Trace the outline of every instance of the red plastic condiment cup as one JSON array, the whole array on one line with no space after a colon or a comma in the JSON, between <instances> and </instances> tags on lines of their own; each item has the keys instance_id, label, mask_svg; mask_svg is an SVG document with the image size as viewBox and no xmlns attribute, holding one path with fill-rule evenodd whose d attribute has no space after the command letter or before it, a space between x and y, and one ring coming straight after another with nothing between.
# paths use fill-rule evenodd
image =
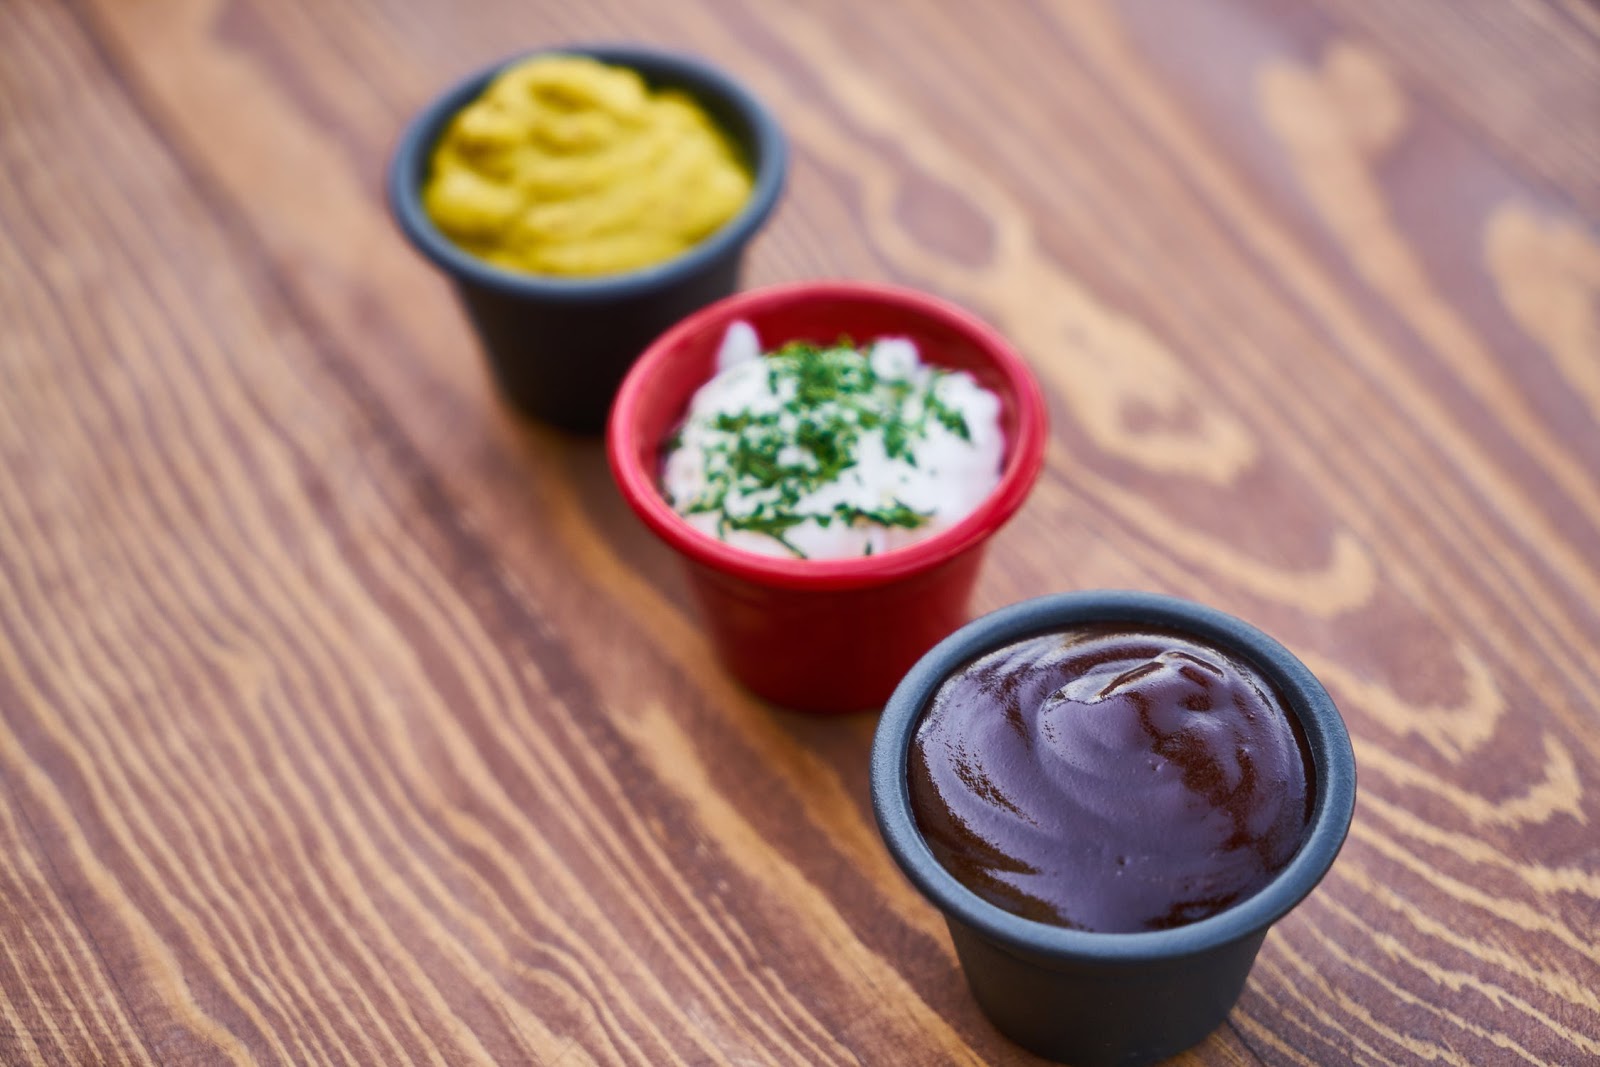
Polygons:
<instances>
[{"instance_id":1,"label":"red plastic condiment cup","mask_svg":"<svg viewBox=\"0 0 1600 1067\"><path fill-rule=\"evenodd\" d=\"M920 292L877 284L821 280L738 293L700 310L663 334L641 356L624 379L609 417L607 440L611 471L626 501L653 532L681 555L714 649L727 670L759 697L785 707L824 714L881 707L909 667L928 649L967 620L970 596L987 542L1022 505L1042 469L1049 422L1040 386L1024 359L991 327L959 307ZM885 336L908 337L927 363L966 371L1000 398L1006 446L1001 482L971 515L935 535L881 555L831 561L770 557L734 548L690 525L672 509L661 493L662 447L679 424L694 392L714 375L715 357L727 327L739 319L752 324L765 350L795 339L829 342L846 335L861 344Z\"/></svg>"}]
</instances>

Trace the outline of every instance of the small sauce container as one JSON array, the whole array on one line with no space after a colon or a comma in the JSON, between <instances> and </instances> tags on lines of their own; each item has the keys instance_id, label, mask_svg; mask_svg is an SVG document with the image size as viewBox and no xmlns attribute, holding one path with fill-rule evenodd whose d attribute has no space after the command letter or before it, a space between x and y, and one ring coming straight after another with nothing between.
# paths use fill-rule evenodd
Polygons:
<instances>
[{"instance_id":1,"label":"small sauce container","mask_svg":"<svg viewBox=\"0 0 1600 1067\"><path fill-rule=\"evenodd\" d=\"M658 334L688 314L736 290L745 247L765 223L779 198L787 172L788 148L778 123L756 97L722 71L696 58L642 46L571 45L515 56L474 73L435 98L405 129L392 157L387 178L388 201L398 226L415 248L449 278L483 348L499 391L517 412L575 433L600 433L618 386L631 363ZM459 247L436 226L423 206L422 193L436 144L455 115L478 97L501 70L541 54L581 55L638 72L652 90L679 89L691 97L729 138L752 172L753 190L741 210L725 225L681 254L657 264L613 274L574 276L538 274L497 266Z\"/></svg>"},{"instance_id":2,"label":"small sauce container","mask_svg":"<svg viewBox=\"0 0 1600 1067\"><path fill-rule=\"evenodd\" d=\"M906 675L887 704L874 739L869 780L876 819L890 853L918 889L944 914L967 982L981 1009L1002 1033L1026 1049L1057 1061L1081 1065L1136 1065L1173 1055L1199 1042L1223 1021L1237 1000L1269 927L1304 899L1326 874L1343 844L1353 815L1356 783L1354 755L1343 719L1324 688L1294 655L1262 631L1215 609L1164 595L1118 591L1093 591L1038 597L974 620L931 649ZM979 896L939 862L918 827L907 772L919 723L940 685L980 657L1029 637L1106 624L1176 633L1240 661L1267 680L1304 738L1310 801L1309 822L1294 857L1262 888L1224 910L1185 925L1132 932L1098 932L1024 918Z\"/></svg>"},{"instance_id":3,"label":"small sauce container","mask_svg":"<svg viewBox=\"0 0 1600 1067\"><path fill-rule=\"evenodd\" d=\"M706 308L664 334L642 355L620 388L607 431L611 471L626 501L653 532L681 555L716 653L726 668L755 694L782 707L835 714L879 707L917 658L966 620L969 600L987 541L1020 508L1042 468L1049 427L1041 388L1026 363L995 330L965 311L925 294L897 287L849 282L806 282L741 293ZM730 323L749 322L768 350L793 339L827 343L846 335L859 343L892 336L912 339L926 363L965 371L999 397L1006 447L999 484L968 517L920 541L882 554L848 559L811 560L765 556L735 548L689 524L669 506L660 489L663 447L678 426L695 391L714 376L718 349Z\"/></svg>"}]
</instances>

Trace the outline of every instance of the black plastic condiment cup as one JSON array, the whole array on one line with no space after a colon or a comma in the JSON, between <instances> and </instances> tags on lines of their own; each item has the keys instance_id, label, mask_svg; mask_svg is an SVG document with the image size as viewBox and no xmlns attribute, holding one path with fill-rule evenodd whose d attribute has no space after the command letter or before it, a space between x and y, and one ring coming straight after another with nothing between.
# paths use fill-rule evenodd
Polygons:
<instances>
[{"instance_id":1,"label":"black plastic condiment cup","mask_svg":"<svg viewBox=\"0 0 1600 1067\"><path fill-rule=\"evenodd\" d=\"M1221 611L1170 596L1128 591L1092 591L1044 596L1014 604L969 623L929 651L904 678L884 710L872 748L870 779L875 815L889 851L917 888L943 912L970 989L985 1015L1012 1041L1047 1058L1083 1066L1144 1064L1177 1053L1199 1042L1224 1020L1239 996L1268 928L1305 898L1328 871L1342 845L1353 815L1356 785L1355 761L1345 724L1325 689L1293 654L1265 633ZM989 651L1025 638L1084 625L1105 623L1173 630L1220 648L1255 667L1271 682L1303 728L1310 756L1312 818L1299 850L1285 869L1256 894L1209 918L1168 930L1128 933L1089 932L1024 919L978 897L938 862L916 826L906 777L912 741L925 706L945 679Z\"/></svg>"},{"instance_id":2,"label":"black plastic condiment cup","mask_svg":"<svg viewBox=\"0 0 1600 1067\"><path fill-rule=\"evenodd\" d=\"M521 413L575 433L601 432L613 397L630 364L658 334L691 312L736 290L745 247L770 215L781 193L787 170L788 148L776 120L753 95L719 69L692 57L635 45L566 45L515 55L465 78L431 102L402 133L388 171L388 200L397 224L414 246L449 277L480 341L502 395ZM677 88L692 96L732 141L751 170L755 182L749 200L732 220L689 250L658 265L607 275L568 277L518 271L494 265L457 246L436 227L422 206L421 191L428 174L433 149L452 117L480 95L494 77L512 64L543 54L581 55L637 71L653 89Z\"/></svg>"}]
</instances>

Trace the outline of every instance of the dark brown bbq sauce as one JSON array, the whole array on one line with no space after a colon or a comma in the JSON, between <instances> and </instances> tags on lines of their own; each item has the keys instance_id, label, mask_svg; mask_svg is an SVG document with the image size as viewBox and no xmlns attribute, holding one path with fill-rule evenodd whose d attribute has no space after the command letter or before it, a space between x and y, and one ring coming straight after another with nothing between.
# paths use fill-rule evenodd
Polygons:
<instances>
[{"instance_id":1,"label":"dark brown bbq sauce","mask_svg":"<svg viewBox=\"0 0 1600 1067\"><path fill-rule=\"evenodd\" d=\"M1311 763L1300 725L1262 674L1225 652L1176 633L1101 624L1027 639L985 655L944 681L918 724L908 768L912 806L919 828L941 864L977 894L1009 912L1056 925L1105 933L1174 928L1210 916L1254 894L1291 861L1309 824Z\"/></svg>"}]
</instances>

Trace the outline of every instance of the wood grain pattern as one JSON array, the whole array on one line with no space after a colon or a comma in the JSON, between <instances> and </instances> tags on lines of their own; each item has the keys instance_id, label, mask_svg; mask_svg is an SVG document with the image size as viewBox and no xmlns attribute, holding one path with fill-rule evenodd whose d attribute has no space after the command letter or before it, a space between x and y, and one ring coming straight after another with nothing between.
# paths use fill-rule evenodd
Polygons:
<instances>
[{"instance_id":1,"label":"wood grain pattern","mask_svg":"<svg viewBox=\"0 0 1600 1067\"><path fill-rule=\"evenodd\" d=\"M673 559L625 512L597 445L517 423L499 409L447 288L394 234L378 195L386 156L404 120L447 81L511 49L559 41L637 38L713 56L774 105L796 150L788 195L751 255L747 284L826 275L894 280L947 295L992 320L1029 355L1045 381L1056 425L1045 479L989 555L979 609L1049 590L1120 585L1170 591L1232 610L1282 638L1327 682L1353 729L1363 790L1348 846L1323 886L1271 934L1231 1020L1183 1063L1600 1063L1600 19L1579 0L1346 2L1083 0L1014 4L594 0L583 5L291 0L8 0L0 5L0 834L0 1061L7 1064L1028 1063L986 1024L966 993L942 922L893 868L869 820L865 761L873 720L813 721L755 703L715 668Z\"/></svg>"}]
</instances>

